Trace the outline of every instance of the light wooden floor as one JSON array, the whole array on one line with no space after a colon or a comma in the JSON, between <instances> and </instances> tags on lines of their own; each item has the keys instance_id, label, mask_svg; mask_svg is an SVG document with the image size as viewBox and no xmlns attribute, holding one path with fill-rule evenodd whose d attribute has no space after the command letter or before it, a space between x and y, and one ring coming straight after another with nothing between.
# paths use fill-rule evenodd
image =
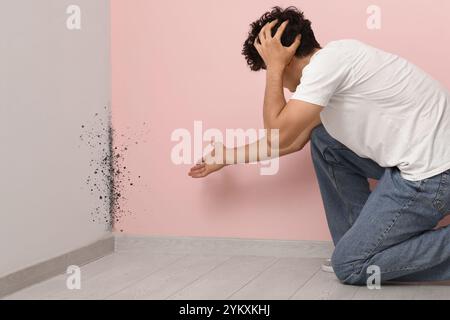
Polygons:
<instances>
[{"instance_id":1,"label":"light wooden floor","mask_svg":"<svg viewBox=\"0 0 450 320\"><path fill-rule=\"evenodd\" d=\"M450 285L421 285L385 286L380 290L369 290L364 287L354 287L341 285L332 274L322 272L320 268L323 259L306 257L280 257L243 255L183 254L150 253L144 250L133 250L122 252L118 252L89 264L81 268L82 290L67 290L66 285L66 275L59 276L16 293L4 299L208 299L235 299L239 300L252 299L450 299Z\"/></svg>"}]
</instances>

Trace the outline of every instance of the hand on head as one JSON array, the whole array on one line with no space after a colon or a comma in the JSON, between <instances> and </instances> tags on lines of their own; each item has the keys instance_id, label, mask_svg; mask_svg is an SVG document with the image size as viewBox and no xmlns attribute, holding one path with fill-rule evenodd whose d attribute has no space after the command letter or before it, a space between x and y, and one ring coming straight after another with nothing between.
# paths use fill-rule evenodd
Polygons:
<instances>
[{"instance_id":1,"label":"hand on head","mask_svg":"<svg viewBox=\"0 0 450 320\"><path fill-rule=\"evenodd\" d=\"M272 30L279 20L274 20L264 26L253 44L263 60L267 69L272 68L279 68L284 69L291 61L301 43L301 34L298 35L290 47L284 47L281 42L282 36L289 22L289 20L284 21L280 26L274 36L272 38Z\"/></svg>"}]
</instances>

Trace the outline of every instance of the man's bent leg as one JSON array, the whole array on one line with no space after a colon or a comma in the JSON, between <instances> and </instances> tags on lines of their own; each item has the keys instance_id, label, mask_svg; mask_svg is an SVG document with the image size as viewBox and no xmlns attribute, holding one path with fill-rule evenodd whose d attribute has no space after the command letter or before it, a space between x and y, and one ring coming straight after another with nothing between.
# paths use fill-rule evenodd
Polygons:
<instances>
[{"instance_id":1,"label":"man's bent leg","mask_svg":"<svg viewBox=\"0 0 450 320\"><path fill-rule=\"evenodd\" d=\"M450 171L429 179L415 182L405 180L401 177L400 172L397 168L388 168L376 188L370 196L357 221L341 240L336 247L332 260L334 271L340 280L348 284L365 285L369 276L367 270L369 266L377 266L380 270L381 281L385 282L390 280L411 281L431 281L450 280L450 227L446 227L436 230L434 229L450 208Z\"/></svg>"},{"instance_id":2,"label":"man's bent leg","mask_svg":"<svg viewBox=\"0 0 450 320\"><path fill-rule=\"evenodd\" d=\"M341 143L330 136L322 124L313 130L311 138L311 153L325 209L329 227L335 246L357 219L371 192L368 180L368 178L379 180L386 169L381 167L370 159L365 159L360 157Z\"/></svg>"}]
</instances>

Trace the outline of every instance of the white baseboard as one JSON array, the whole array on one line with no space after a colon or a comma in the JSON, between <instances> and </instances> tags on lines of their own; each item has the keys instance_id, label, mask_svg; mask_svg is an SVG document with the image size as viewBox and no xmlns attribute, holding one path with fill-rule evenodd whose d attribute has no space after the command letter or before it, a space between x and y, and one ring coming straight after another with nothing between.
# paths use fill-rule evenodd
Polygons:
<instances>
[{"instance_id":1,"label":"white baseboard","mask_svg":"<svg viewBox=\"0 0 450 320\"><path fill-rule=\"evenodd\" d=\"M27 287L46 280L55 276L65 273L68 266L73 265L81 266L105 256L114 252L115 240L113 235L108 235L108 236L91 244L62 255L23 269L0 278L0 298L13 293Z\"/></svg>"},{"instance_id":2,"label":"white baseboard","mask_svg":"<svg viewBox=\"0 0 450 320\"><path fill-rule=\"evenodd\" d=\"M119 252L141 250L154 253L187 254L210 254L233 255L245 255L264 256L287 257L324 258L330 258L334 248L332 242L320 241L295 241L273 240L261 240L221 238L187 238L165 237L152 237L136 236L116 235L116 251Z\"/></svg>"}]
</instances>

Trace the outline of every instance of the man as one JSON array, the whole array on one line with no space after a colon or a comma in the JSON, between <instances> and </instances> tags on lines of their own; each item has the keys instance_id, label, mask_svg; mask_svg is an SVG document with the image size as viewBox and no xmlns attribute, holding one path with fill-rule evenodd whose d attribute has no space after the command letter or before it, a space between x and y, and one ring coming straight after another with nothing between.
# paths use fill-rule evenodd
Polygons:
<instances>
[{"instance_id":1,"label":"man","mask_svg":"<svg viewBox=\"0 0 450 320\"><path fill-rule=\"evenodd\" d=\"M330 230L336 247L332 259L332 266L338 278L346 284L365 285L368 277L367 269L371 266L380 267L382 281L437 281L450 279L450 227L434 229L450 210L450 92L417 67L403 59L354 40L333 41L322 49L316 40L309 21L295 8L282 9L277 7L252 24L243 52L251 69L255 71L262 69L266 70L266 87L263 113L265 129L279 129L280 156L301 150L311 140L311 151ZM219 163L210 164L202 163L192 168L189 174L195 178L203 177L226 166ZM284 99L283 86L294 93L289 102ZM379 180L376 190L370 191L368 178ZM233 152L251 150L249 145ZM261 160L246 156L245 161ZM227 157L226 164L236 163Z\"/></svg>"}]
</instances>

